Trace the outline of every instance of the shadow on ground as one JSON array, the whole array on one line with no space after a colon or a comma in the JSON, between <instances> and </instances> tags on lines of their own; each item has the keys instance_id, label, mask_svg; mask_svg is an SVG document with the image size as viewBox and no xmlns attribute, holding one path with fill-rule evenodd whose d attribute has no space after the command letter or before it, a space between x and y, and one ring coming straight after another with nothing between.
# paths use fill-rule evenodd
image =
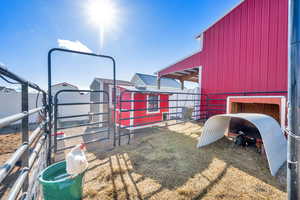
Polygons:
<instances>
[{"instance_id":1,"label":"shadow on ground","mask_svg":"<svg viewBox=\"0 0 300 200\"><path fill-rule=\"evenodd\" d=\"M133 141L130 145L124 145L117 148L110 152L99 151L100 144L88 145L88 149L89 169L86 175L85 194L85 199L96 199L100 197L103 199L254 199L269 198L282 199L286 198L286 194L284 190L285 186L279 182L276 178L271 176L265 159L251 149L237 148L232 148L232 142L225 138L213 144L201 149L196 148L197 137L201 131L201 126L195 124L189 123L187 124L179 125L169 128L157 128L145 129L137 133Z\"/></svg>"}]
</instances>

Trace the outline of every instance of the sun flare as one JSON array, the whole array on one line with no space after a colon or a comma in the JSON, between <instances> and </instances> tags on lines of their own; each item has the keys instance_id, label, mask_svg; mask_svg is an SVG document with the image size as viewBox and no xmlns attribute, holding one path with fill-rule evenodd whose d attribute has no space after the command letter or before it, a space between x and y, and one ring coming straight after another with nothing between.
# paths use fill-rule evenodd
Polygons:
<instances>
[{"instance_id":1,"label":"sun flare","mask_svg":"<svg viewBox=\"0 0 300 200\"><path fill-rule=\"evenodd\" d=\"M91 0L89 2L88 0L87 11L87 12L90 22L97 26L99 26L105 29L106 29L114 25L116 22L117 17L118 9L112 0Z\"/></svg>"},{"instance_id":2,"label":"sun flare","mask_svg":"<svg viewBox=\"0 0 300 200\"><path fill-rule=\"evenodd\" d=\"M86 10L89 22L98 29L99 33L99 39L100 49L98 50L101 50L104 45L104 38L105 33L111 32L117 30L118 28L118 19L119 9L113 0L88 0L86 6Z\"/></svg>"}]
</instances>

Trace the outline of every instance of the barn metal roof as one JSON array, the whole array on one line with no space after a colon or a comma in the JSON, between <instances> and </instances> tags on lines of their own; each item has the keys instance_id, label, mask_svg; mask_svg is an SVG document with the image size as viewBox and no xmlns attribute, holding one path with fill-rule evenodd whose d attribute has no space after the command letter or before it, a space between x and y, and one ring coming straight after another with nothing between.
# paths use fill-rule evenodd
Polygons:
<instances>
[{"instance_id":1,"label":"barn metal roof","mask_svg":"<svg viewBox=\"0 0 300 200\"><path fill-rule=\"evenodd\" d=\"M136 77L137 76L144 82L146 86L157 86L157 76L151 75L146 74L136 73ZM168 87L175 88L179 88L181 87L179 82L174 79L168 78L162 78L161 81L161 87Z\"/></svg>"}]
</instances>

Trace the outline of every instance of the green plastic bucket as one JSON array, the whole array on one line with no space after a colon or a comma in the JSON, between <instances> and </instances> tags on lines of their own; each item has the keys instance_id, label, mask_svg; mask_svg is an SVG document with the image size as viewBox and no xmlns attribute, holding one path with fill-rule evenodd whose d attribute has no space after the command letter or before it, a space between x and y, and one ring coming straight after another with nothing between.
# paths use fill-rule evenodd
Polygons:
<instances>
[{"instance_id":1,"label":"green plastic bucket","mask_svg":"<svg viewBox=\"0 0 300 200\"><path fill-rule=\"evenodd\" d=\"M82 195L83 185L83 179L84 173L82 173L76 176L77 177L70 178L66 171L66 161L62 161L51 165L42 171L39 177L39 181L42 186L43 196L44 200L77 200L81 199Z\"/></svg>"}]
</instances>

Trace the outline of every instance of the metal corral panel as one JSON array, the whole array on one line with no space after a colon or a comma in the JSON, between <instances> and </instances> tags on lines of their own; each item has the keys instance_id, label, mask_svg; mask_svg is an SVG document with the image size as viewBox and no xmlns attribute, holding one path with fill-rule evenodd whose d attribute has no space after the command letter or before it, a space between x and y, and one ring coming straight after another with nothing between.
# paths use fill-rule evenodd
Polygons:
<instances>
[{"instance_id":1,"label":"metal corral panel","mask_svg":"<svg viewBox=\"0 0 300 200\"><path fill-rule=\"evenodd\" d=\"M229 114L217 115L212 117L207 120L204 126L203 131L198 141L197 147L199 148L212 143L220 139L224 136L224 133L228 131L231 118L238 118L246 120L253 124L259 131L264 145L270 170L272 175L275 176L278 170L287 159L287 142L281 129L281 128L275 119L267 115L262 114L246 113L240 113L238 114Z\"/></svg>"}]
</instances>

